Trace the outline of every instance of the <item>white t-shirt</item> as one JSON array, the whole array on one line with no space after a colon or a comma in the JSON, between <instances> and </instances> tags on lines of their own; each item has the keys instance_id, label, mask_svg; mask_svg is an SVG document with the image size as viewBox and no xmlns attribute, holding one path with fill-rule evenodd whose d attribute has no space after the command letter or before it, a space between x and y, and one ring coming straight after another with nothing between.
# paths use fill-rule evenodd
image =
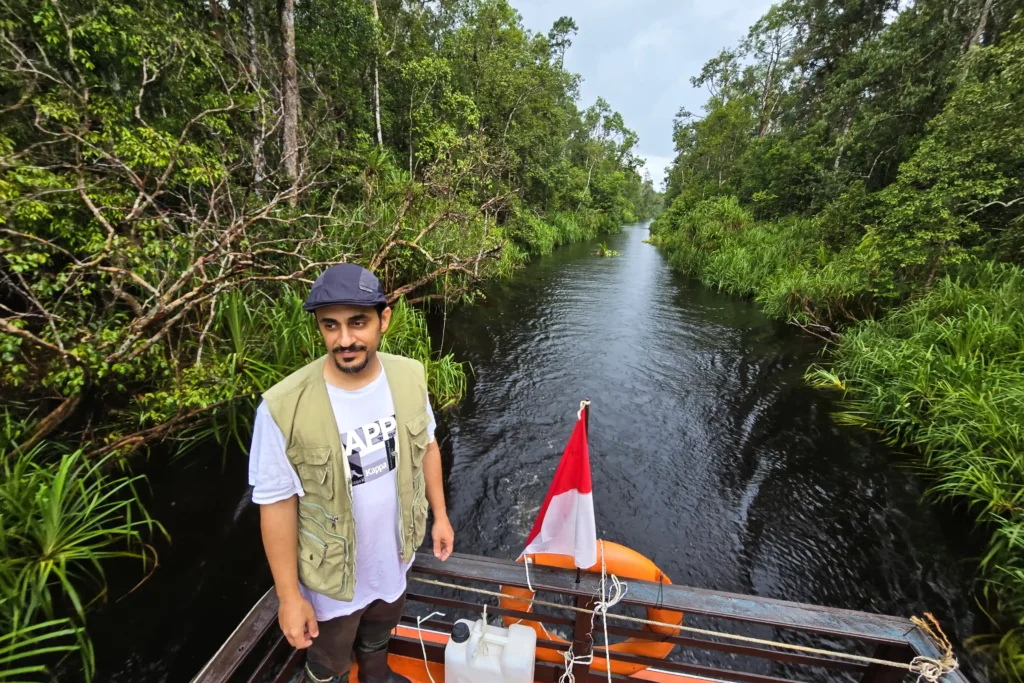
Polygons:
<instances>
[{"instance_id":1,"label":"white t-shirt","mask_svg":"<svg viewBox=\"0 0 1024 683\"><path fill-rule=\"evenodd\" d=\"M356 583L352 602L338 601L308 589L300 583L300 591L313 606L318 622L356 612L378 598L393 603L406 590L406 573L410 565L401 561L398 522L398 504L395 465L398 445L394 405L383 367L378 377L366 386L354 391L345 391L327 384L330 401L352 475L353 510L356 538ZM300 480L286 455L284 434L273 420L265 403L261 402L256 413L249 464L249 484L253 486L252 499L255 504L271 504L304 493ZM428 397L427 408L430 419L428 430L430 441L434 441L435 423Z\"/></svg>"}]
</instances>

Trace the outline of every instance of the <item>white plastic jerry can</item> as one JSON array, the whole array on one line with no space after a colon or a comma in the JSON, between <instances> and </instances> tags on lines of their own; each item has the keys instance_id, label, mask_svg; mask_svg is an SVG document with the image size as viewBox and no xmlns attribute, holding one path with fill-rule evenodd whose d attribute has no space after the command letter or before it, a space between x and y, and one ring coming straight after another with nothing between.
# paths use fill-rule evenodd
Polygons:
<instances>
[{"instance_id":1,"label":"white plastic jerry can","mask_svg":"<svg viewBox=\"0 0 1024 683\"><path fill-rule=\"evenodd\" d=\"M519 624L513 624L507 629L487 624L485 631L483 620L471 621L463 619L455 622L445 653L445 683L533 683L537 634L532 628Z\"/></svg>"}]
</instances>

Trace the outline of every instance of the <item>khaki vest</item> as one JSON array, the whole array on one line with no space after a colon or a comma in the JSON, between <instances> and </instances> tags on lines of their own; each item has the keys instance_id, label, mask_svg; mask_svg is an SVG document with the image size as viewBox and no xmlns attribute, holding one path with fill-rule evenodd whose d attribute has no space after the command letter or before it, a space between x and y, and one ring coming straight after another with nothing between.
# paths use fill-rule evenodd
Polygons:
<instances>
[{"instance_id":1,"label":"khaki vest","mask_svg":"<svg viewBox=\"0 0 1024 683\"><path fill-rule=\"evenodd\" d=\"M305 495L299 498L298 579L309 589L338 600L352 601L355 588L356 539L352 505L351 473L331 406L323 373L326 354L293 373L269 389L263 396L273 419L284 435L287 456L301 480ZM378 352L392 397L396 414L398 445L396 476L399 507L399 529L381 529L379 533L396 533L400 541L401 559L408 563L424 538L427 513L423 460L427 449L429 416L426 409L427 388L424 367L419 361Z\"/></svg>"}]
</instances>

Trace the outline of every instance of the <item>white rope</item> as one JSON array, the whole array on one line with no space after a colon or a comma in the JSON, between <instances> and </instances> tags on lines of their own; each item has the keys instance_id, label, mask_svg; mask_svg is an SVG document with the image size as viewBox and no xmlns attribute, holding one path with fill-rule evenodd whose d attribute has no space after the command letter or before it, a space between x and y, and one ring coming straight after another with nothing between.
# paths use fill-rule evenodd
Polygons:
<instances>
[{"instance_id":1,"label":"white rope","mask_svg":"<svg viewBox=\"0 0 1024 683\"><path fill-rule=\"evenodd\" d=\"M327 678L320 678L313 674L309 667L308 661L304 668L307 676L317 683L330 683L335 679L334 675Z\"/></svg>"},{"instance_id":2,"label":"white rope","mask_svg":"<svg viewBox=\"0 0 1024 683\"><path fill-rule=\"evenodd\" d=\"M537 622L535 623L539 624L547 639L550 640L555 640L552 636L541 622Z\"/></svg>"},{"instance_id":3,"label":"white rope","mask_svg":"<svg viewBox=\"0 0 1024 683\"><path fill-rule=\"evenodd\" d=\"M942 663L923 656L914 657L909 666L909 671L918 673L917 683L919 683L924 680L930 683L936 683L944 673Z\"/></svg>"},{"instance_id":4,"label":"white rope","mask_svg":"<svg viewBox=\"0 0 1024 683\"><path fill-rule=\"evenodd\" d=\"M958 669L958 662L951 654L950 649L940 641L940 649L945 649L941 660L919 656L910 663L892 661L848 653L826 650L795 644L767 640L753 637L686 626L682 624L673 624L624 615L608 613L608 617L624 621L679 631L755 644L870 664L876 664L904 669L917 674L930 683L935 683L941 676ZM522 599L494 591L413 576L412 580L426 584L521 602ZM546 601L533 599L531 604L595 615L595 610ZM914 623L920 626L920 620L913 618Z\"/></svg>"},{"instance_id":5,"label":"white rope","mask_svg":"<svg viewBox=\"0 0 1024 683\"><path fill-rule=\"evenodd\" d=\"M425 668L430 681L430 683L436 683L434 680L431 672L423 639L421 626L424 621L428 621L435 616L445 616L445 614L435 611L425 617L417 617L417 632L421 646Z\"/></svg>"},{"instance_id":6,"label":"white rope","mask_svg":"<svg viewBox=\"0 0 1024 683\"><path fill-rule=\"evenodd\" d=\"M529 589L535 596L536 592L533 589L529 573L529 565L532 561L528 555L523 557L526 577L526 582ZM543 625L538 622L545 634L550 640L550 637ZM513 623L518 624L522 622L524 618L521 618Z\"/></svg>"},{"instance_id":7,"label":"white rope","mask_svg":"<svg viewBox=\"0 0 1024 683\"><path fill-rule=\"evenodd\" d=\"M600 586L601 600L596 603L591 618L591 634L594 629L594 620L597 614L601 614L604 637L605 649L605 665L607 681L611 683L610 648L607 626L608 609L618 604L624 597L628 588L613 573L610 578L612 582L612 597L607 596L606 584L608 576L605 558L603 539L600 543L601 557L601 575Z\"/></svg>"},{"instance_id":8,"label":"white rope","mask_svg":"<svg viewBox=\"0 0 1024 683\"><path fill-rule=\"evenodd\" d=\"M474 651L472 656L474 659L480 654L486 656L490 653L486 641L486 636L488 623L487 618L487 611L488 605L484 602L483 607L482 624L480 638Z\"/></svg>"},{"instance_id":9,"label":"white rope","mask_svg":"<svg viewBox=\"0 0 1024 683\"><path fill-rule=\"evenodd\" d=\"M590 400L581 400L579 409L577 415L578 419L582 419L582 414L585 407L590 405Z\"/></svg>"},{"instance_id":10,"label":"white rope","mask_svg":"<svg viewBox=\"0 0 1024 683\"><path fill-rule=\"evenodd\" d=\"M593 653L582 657L576 657L573 653L571 644L569 649L562 653L565 665L565 671L559 679L559 683L575 683L575 678L573 669L576 664L585 664L589 666L593 661Z\"/></svg>"}]
</instances>

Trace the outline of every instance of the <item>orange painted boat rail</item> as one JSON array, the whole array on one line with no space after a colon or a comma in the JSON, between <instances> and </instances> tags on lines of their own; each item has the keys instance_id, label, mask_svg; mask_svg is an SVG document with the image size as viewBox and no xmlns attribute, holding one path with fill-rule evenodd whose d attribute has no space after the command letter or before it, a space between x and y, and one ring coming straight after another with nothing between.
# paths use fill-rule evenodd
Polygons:
<instances>
[{"instance_id":1,"label":"orange painted boat rail","mask_svg":"<svg viewBox=\"0 0 1024 683\"><path fill-rule=\"evenodd\" d=\"M907 664L916 656L937 658L941 655L934 641L908 618L866 613L685 587L675 584L631 580L624 600L612 611L653 607L684 612L684 625L775 641L805 644ZM444 564L426 552L419 553L410 575L407 612L392 639L390 649L393 666L415 682L429 683L423 659L424 648L436 683L443 683L444 647L453 622L459 618L479 619L484 601L488 602L487 615L542 622L549 631L568 638L577 657L588 655L595 642L589 615L568 610L555 614L552 610L525 612L495 607L496 601L456 589L423 584L417 578L496 591L499 586L528 586L522 563L454 553ZM868 683L899 683L909 672L882 664L868 664L715 637L662 633L621 626L621 622L608 619L608 637L641 639L673 644L675 653L687 650L720 653L728 666L698 665L678 658L656 659L613 653L610 659L648 667L629 677L613 676L616 681L641 680L668 683L695 683L708 680L744 683L789 683L830 671ZM277 600L272 588L254 607L196 677L192 683L287 682L302 662L303 652L291 649L277 627ZM540 597L590 610L600 592L600 575L535 565L530 571L531 584ZM535 677L539 683L555 683L565 670L561 664L537 661ZM607 681L605 673L577 663L573 672L578 683ZM959 670L944 675L941 683L968 683ZM416 618L434 612L444 612L444 617L424 621L419 631ZM539 639L538 647L565 650L567 645ZM596 643L602 644L601 621L597 619Z\"/></svg>"}]
</instances>

